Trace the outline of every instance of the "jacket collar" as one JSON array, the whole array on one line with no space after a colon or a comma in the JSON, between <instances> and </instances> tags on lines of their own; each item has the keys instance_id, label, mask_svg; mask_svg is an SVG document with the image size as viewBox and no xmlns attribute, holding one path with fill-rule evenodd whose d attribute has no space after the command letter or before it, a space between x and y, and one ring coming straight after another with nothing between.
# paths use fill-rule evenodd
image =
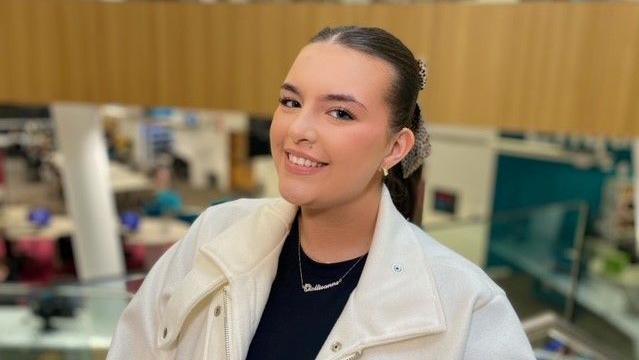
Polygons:
<instances>
[{"instance_id":1,"label":"jacket collar","mask_svg":"<svg viewBox=\"0 0 639 360\"><path fill-rule=\"evenodd\" d=\"M393 204L388 190L384 185L372 244L358 284L317 358L326 358L337 355L330 347L333 342L340 342L342 353L357 351L364 347L445 331L445 322L441 304L424 249L409 222L402 217ZM217 236L200 247L193 269L175 290L176 295L169 300L166 325L178 330L159 340L161 346L173 342L189 311L202 299L228 280L237 299L252 299L244 302L233 303L235 313L247 311L238 327L244 329L238 341L248 350L248 344L257 326L275 275L280 251L298 208L282 199L269 200L255 212L239 220ZM188 295L179 295L187 290Z\"/></svg>"}]
</instances>

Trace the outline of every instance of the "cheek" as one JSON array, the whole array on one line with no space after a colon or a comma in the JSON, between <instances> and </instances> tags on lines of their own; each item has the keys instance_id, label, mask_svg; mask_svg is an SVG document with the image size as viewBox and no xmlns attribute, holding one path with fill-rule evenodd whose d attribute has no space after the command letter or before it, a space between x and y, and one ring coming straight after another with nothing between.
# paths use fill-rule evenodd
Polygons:
<instances>
[{"instance_id":1,"label":"cheek","mask_svg":"<svg viewBox=\"0 0 639 360\"><path fill-rule=\"evenodd\" d=\"M274 151L278 146L282 144L285 138L287 126L286 127L286 122L278 112L277 110L273 116L269 132L269 138L270 142L271 152L273 156L277 156L277 151Z\"/></svg>"},{"instance_id":2,"label":"cheek","mask_svg":"<svg viewBox=\"0 0 639 360\"><path fill-rule=\"evenodd\" d=\"M343 132L339 138L339 145L334 137L335 147L339 152L341 158L343 158L342 164L347 167L351 170L358 170L356 175L354 171L345 172L353 176L359 176L364 172L368 174L374 173L382 162L385 148L383 140L385 133L371 127L360 128L353 131Z\"/></svg>"}]
</instances>

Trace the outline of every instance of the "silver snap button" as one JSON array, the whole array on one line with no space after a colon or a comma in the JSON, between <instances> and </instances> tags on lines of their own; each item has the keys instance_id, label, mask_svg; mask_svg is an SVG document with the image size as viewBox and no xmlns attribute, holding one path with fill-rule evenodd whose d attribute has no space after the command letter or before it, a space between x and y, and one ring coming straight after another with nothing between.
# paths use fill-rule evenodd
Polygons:
<instances>
[{"instance_id":1,"label":"silver snap button","mask_svg":"<svg viewBox=\"0 0 639 360\"><path fill-rule=\"evenodd\" d=\"M163 330L163 339L164 339L166 338L168 333L168 329L165 327Z\"/></svg>"},{"instance_id":2,"label":"silver snap button","mask_svg":"<svg viewBox=\"0 0 639 360\"><path fill-rule=\"evenodd\" d=\"M220 306L216 306L214 310L214 316L217 317L221 314L221 308Z\"/></svg>"},{"instance_id":3,"label":"silver snap button","mask_svg":"<svg viewBox=\"0 0 639 360\"><path fill-rule=\"evenodd\" d=\"M402 271L403 270L403 266L400 264L394 264L393 267L393 271L397 272L398 273Z\"/></svg>"},{"instance_id":4,"label":"silver snap button","mask_svg":"<svg viewBox=\"0 0 639 360\"><path fill-rule=\"evenodd\" d=\"M331 347L331 350L334 352L336 352L340 350L342 345L340 342L334 342Z\"/></svg>"}]
</instances>

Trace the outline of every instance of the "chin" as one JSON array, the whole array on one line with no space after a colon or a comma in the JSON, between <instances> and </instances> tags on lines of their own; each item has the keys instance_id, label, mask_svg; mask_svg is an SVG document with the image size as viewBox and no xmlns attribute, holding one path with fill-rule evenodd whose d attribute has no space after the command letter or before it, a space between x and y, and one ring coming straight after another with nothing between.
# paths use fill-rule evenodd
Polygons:
<instances>
[{"instance_id":1,"label":"chin","mask_svg":"<svg viewBox=\"0 0 639 360\"><path fill-rule=\"evenodd\" d=\"M307 205L312 203L315 197L313 191L309 191L308 186L303 186L300 184L295 185L280 181L279 188L280 193L283 198L294 205L301 206Z\"/></svg>"}]
</instances>

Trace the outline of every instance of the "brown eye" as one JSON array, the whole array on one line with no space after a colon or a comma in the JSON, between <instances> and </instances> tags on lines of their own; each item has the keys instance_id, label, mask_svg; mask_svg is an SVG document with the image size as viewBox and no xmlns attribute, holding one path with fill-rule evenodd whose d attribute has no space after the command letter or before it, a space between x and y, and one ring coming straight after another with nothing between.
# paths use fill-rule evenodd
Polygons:
<instances>
[{"instance_id":1,"label":"brown eye","mask_svg":"<svg viewBox=\"0 0 639 360\"><path fill-rule=\"evenodd\" d=\"M280 98L279 101L280 104L285 107L293 108L297 107L301 107L301 105L298 101L288 98Z\"/></svg>"},{"instance_id":2,"label":"brown eye","mask_svg":"<svg viewBox=\"0 0 639 360\"><path fill-rule=\"evenodd\" d=\"M351 115L351 113L343 109L337 109L329 112L329 114L335 118L341 120L354 120L354 116Z\"/></svg>"}]
</instances>

